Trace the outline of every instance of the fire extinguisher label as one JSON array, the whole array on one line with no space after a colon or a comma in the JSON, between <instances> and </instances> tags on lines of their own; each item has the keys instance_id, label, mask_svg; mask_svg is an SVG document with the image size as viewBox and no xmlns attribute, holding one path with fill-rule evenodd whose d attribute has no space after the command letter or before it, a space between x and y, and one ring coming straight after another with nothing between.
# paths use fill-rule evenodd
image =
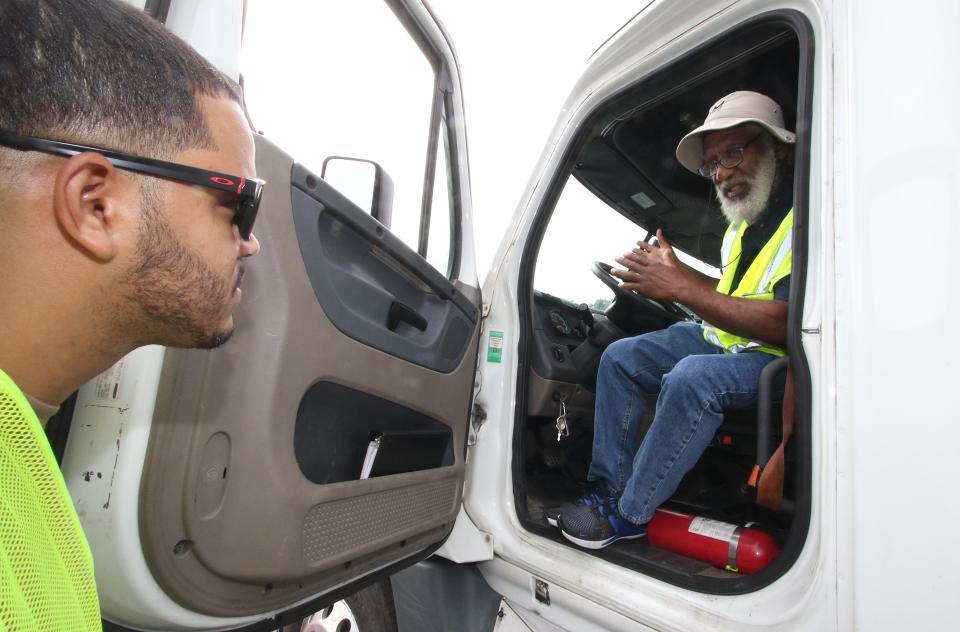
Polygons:
<instances>
[{"instance_id":1,"label":"fire extinguisher label","mask_svg":"<svg viewBox=\"0 0 960 632\"><path fill-rule=\"evenodd\" d=\"M733 536L738 527L735 525L723 522L700 517L696 517L691 522L688 528L688 532L720 540L729 542Z\"/></svg>"}]
</instances>

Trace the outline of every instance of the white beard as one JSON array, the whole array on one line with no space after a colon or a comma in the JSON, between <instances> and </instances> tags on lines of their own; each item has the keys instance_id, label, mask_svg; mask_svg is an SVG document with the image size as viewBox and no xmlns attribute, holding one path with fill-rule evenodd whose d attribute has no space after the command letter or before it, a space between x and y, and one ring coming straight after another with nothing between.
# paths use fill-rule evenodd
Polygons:
<instances>
[{"instance_id":1,"label":"white beard","mask_svg":"<svg viewBox=\"0 0 960 632\"><path fill-rule=\"evenodd\" d=\"M766 155L758 165L756 172L752 178L741 177L725 181L716 187L715 192L724 216L731 225L738 225L742 221L752 224L763 212L767 206L771 195L776 177L777 165L776 157L774 151L768 151ZM748 195L738 200L731 200L724 195L725 191L737 184L746 183L749 187Z\"/></svg>"}]
</instances>

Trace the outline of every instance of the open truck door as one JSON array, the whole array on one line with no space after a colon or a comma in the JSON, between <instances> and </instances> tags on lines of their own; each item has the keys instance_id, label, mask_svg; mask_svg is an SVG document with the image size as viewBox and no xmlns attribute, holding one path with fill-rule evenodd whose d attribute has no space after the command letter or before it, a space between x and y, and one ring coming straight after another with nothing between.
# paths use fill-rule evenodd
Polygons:
<instances>
[{"instance_id":1,"label":"open truck door","mask_svg":"<svg viewBox=\"0 0 960 632\"><path fill-rule=\"evenodd\" d=\"M81 389L76 399L62 466L93 552L106 629L271 630L296 620L433 553L450 533L461 506L467 429L477 360L480 295L474 261L466 145L457 61L444 31L419 0L370 1L369 10L391 12L419 48L433 74L424 165L413 184L422 189L420 209L394 207L392 215L419 213L418 243L410 246L374 217L390 222L389 181L379 167L374 171L372 207L365 210L320 176L320 164L306 166L262 134L256 137L257 175L268 182L255 231L263 249L247 266L235 337L216 351L142 348ZM174 2L148 3L146 8L236 79L246 4ZM449 213L449 252L438 270L425 259L433 213Z\"/></svg>"}]
</instances>

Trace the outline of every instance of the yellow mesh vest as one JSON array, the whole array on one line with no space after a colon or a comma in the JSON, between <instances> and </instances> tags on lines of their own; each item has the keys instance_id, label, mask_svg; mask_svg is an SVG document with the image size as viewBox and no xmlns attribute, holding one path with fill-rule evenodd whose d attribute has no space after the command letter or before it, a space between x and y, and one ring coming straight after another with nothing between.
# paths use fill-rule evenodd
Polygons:
<instances>
[{"instance_id":1,"label":"yellow mesh vest","mask_svg":"<svg viewBox=\"0 0 960 632\"><path fill-rule=\"evenodd\" d=\"M91 554L61 474L37 417L19 389L7 375L0 370L0 632L87 632L102 629Z\"/></svg>"},{"instance_id":2,"label":"yellow mesh vest","mask_svg":"<svg viewBox=\"0 0 960 632\"><path fill-rule=\"evenodd\" d=\"M756 300L774 300L774 287L778 281L791 274L792 262L792 244L793 208L784 218L776 231L760 250L736 287L731 290L741 251L741 241L747 226L745 222L728 227L721 250L721 260L724 272L715 290L722 294ZM778 356L785 356L785 351L781 348L723 331L704 321L703 333L706 340L723 348L731 354L746 350L761 351Z\"/></svg>"}]
</instances>

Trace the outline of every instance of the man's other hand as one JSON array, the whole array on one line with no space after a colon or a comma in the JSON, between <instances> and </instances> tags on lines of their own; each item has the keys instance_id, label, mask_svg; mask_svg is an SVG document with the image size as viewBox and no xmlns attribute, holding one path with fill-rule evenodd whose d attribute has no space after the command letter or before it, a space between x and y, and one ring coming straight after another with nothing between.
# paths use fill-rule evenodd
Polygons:
<instances>
[{"instance_id":1,"label":"man's other hand","mask_svg":"<svg viewBox=\"0 0 960 632\"><path fill-rule=\"evenodd\" d=\"M616 257L615 261L626 269L612 269L611 274L621 279L621 287L654 299L677 301L684 285L688 280L672 247L663 234L662 230L657 230L657 245L639 241L636 248L620 257Z\"/></svg>"},{"instance_id":2,"label":"man's other hand","mask_svg":"<svg viewBox=\"0 0 960 632\"><path fill-rule=\"evenodd\" d=\"M671 245L664 236L662 229L657 229L656 240L652 243L641 241L637 241L637 247L633 249L633 253L640 256L645 256L652 261L679 268L681 265Z\"/></svg>"}]
</instances>

